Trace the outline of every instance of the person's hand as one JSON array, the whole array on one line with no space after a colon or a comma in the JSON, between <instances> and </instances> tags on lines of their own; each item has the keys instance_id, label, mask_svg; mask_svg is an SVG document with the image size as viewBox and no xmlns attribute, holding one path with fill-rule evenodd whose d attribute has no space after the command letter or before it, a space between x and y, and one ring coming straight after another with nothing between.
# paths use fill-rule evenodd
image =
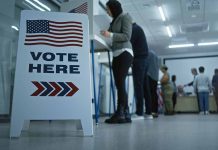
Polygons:
<instances>
[{"instance_id":1,"label":"person's hand","mask_svg":"<svg viewBox=\"0 0 218 150\"><path fill-rule=\"evenodd\" d=\"M101 33L101 35L108 38L110 37L110 32L108 31L103 30L99 32Z\"/></svg>"}]
</instances>

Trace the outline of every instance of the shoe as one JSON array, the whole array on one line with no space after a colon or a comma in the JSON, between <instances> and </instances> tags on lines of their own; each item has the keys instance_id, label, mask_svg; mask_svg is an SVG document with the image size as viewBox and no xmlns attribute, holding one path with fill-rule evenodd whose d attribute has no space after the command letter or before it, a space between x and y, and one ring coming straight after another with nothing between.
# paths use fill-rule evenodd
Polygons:
<instances>
[{"instance_id":1,"label":"shoe","mask_svg":"<svg viewBox=\"0 0 218 150\"><path fill-rule=\"evenodd\" d=\"M168 111L163 113L165 114L163 115L169 116L174 115L174 112L172 111Z\"/></svg>"},{"instance_id":2,"label":"shoe","mask_svg":"<svg viewBox=\"0 0 218 150\"><path fill-rule=\"evenodd\" d=\"M205 111L205 115L209 115L209 111Z\"/></svg>"},{"instance_id":3,"label":"shoe","mask_svg":"<svg viewBox=\"0 0 218 150\"><path fill-rule=\"evenodd\" d=\"M201 115L204 115L204 112L202 111L201 110L199 114Z\"/></svg>"},{"instance_id":4,"label":"shoe","mask_svg":"<svg viewBox=\"0 0 218 150\"><path fill-rule=\"evenodd\" d=\"M131 123L132 122L130 113L129 112L129 108L126 108L124 111L124 112L126 123Z\"/></svg>"},{"instance_id":5,"label":"shoe","mask_svg":"<svg viewBox=\"0 0 218 150\"><path fill-rule=\"evenodd\" d=\"M116 111L111 117L111 118L105 120L105 123L111 124L115 124L126 123L126 120L124 114L123 116L118 114Z\"/></svg>"},{"instance_id":6,"label":"shoe","mask_svg":"<svg viewBox=\"0 0 218 150\"><path fill-rule=\"evenodd\" d=\"M158 114L156 113L152 113L153 118L158 118Z\"/></svg>"},{"instance_id":7,"label":"shoe","mask_svg":"<svg viewBox=\"0 0 218 150\"><path fill-rule=\"evenodd\" d=\"M127 113L127 111L125 116L125 113L124 108L120 106L119 106L117 110L111 117L111 118L105 120L105 123L114 124L127 123L131 122L131 117L128 118ZM127 116L127 120L126 118Z\"/></svg>"},{"instance_id":8,"label":"shoe","mask_svg":"<svg viewBox=\"0 0 218 150\"><path fill-rule=\"evenodd\" d=\"M144 119L151 120L153 119L153 116L151 115L147 115L147 113L144 117Z\"/></svg>"},{"instance_id":9,"label":"shoe","mask_svg":"<svg viewBox=\"0 0 218 150\"><path fill-rule=\"evenodd\" d=\"M143 116L143 112L136 111L135 114L138 116Z\"/></svg>"},{"instance_id":10,"label":"shoe","mask_svg":"<svg viewBox=\"0 0 218 150\"><path fill-rule=\"evenodd\" d=\"M131 116L132 120L143 120L145 118L143 117L145 116L141 115L134 114Z\"/></svg>"}]
</instances>

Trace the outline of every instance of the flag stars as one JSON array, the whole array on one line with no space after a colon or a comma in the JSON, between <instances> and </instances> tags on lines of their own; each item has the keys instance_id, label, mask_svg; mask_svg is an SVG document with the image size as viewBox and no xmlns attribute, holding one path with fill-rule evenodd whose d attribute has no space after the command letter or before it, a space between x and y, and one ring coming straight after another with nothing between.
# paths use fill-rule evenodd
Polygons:
<instances>
[{"instance_id":1,"label":"flag stars","mask_svg":"<svg viewBox=\"0 0 218 150\"><path fill-rule=\"evenodd\" d=\"M27 33L48 33L49 31L49 21L47 20L28 20L26 21L27 25Z\"/></svg>"}]
</instances>

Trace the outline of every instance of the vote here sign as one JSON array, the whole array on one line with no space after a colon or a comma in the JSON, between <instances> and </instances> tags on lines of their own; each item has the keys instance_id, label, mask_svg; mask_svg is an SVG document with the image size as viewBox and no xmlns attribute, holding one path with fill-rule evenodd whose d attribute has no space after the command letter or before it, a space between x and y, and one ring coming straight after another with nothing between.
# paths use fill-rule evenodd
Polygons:
<instances>
[{"instance_id":1,"label":"vote here sign","mask_svg":"<svg viewBox=\"0 0 218 150\"><path fill-rule=\"evenodd\" d=\"M19 38L14 86L12 110L10 137L16 137L20 136L24 120L55 120L80 119L83 127L84 135L93 135L93 129L91 103L91 91L90 78L91 74L90 63L90 53L88 17L87 15L80 14L53 12L42 12L26 10L21 12Z\"/></svg>"}]
</instances>

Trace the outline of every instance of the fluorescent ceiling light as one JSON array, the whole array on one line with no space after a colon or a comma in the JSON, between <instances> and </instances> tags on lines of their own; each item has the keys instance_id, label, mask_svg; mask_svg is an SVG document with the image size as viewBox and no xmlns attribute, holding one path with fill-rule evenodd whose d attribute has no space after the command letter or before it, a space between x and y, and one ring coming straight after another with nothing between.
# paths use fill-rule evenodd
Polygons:
<instances>
[{"instance_id":1,"label":"fluorescent ceiling light","mask_svg":"<svg viewBox=\"0 0 218 150\"><path fill-rule=\"evenodd\" d=\"M195 45L192 43L188 44L183 44L173 45L169 45L169 48L176 48L189 47L193 47Z\"/></svg>"},{"instance_id":2,"label":"fluorescent ceiling light","mask_svg":"<svg viewBox=\"0 0 218 150\"><path fill-rule=\"evenodd\" d=\"M172 34L170 30L169 26L166 27L167 31L169 37L172 37Z\"/></svg>"},{"instance_id":3,"label":"fluorescent ceiling light","mask_svg":"<svg viewBox=\"0 0 218 150\"><path fill-rule=\"evenodd\" d=\"M26 2L30 4L36 8L41 11L46 11L44 9L38 6L29 0L25 0Z\"/></svg>"},{"instance_id":4,"label":"fluorescent ceiling light","mask_svg":"<svg viewBox=\"0 0 218 150\"><path fill-rule=\"evenodd\" d=\"M15 29L13 30L19 31L18 27L14 26L11 26L11 28Z\"/></svg>"},{"instance_id":5,"label":"fluorescent ceiling light","mask_svg":"<svg viewBox=\"0 0 218 150\"><path fill-rule=\"evenodd\" d=\"M161 6L158 7L162 20L165 21L166 20L164 15L163 10Z\"/></svg>"},{"instance_id":6,"label":"fluorescent ceiling light","mask_svg":"<svg viewBox=\"0 0 218 150\"><path fill-rule=\"evenodd\" d=\"M32 0L37 3L44 8L49 11L51 11L51 9L49 7L42 3L38 0Z\"/></svg>"},{"instance_id":7,"label":"fluorescent ceiling light","mask_svg":"<svg viewBox=\"0 0 218 150\"><path fill-rule=\"evenodd\" d=\"M208 42L206 43L198 43L198 46L203 46L214 45L218 45L218 42Z\"/></svg>"}]
</instances>

